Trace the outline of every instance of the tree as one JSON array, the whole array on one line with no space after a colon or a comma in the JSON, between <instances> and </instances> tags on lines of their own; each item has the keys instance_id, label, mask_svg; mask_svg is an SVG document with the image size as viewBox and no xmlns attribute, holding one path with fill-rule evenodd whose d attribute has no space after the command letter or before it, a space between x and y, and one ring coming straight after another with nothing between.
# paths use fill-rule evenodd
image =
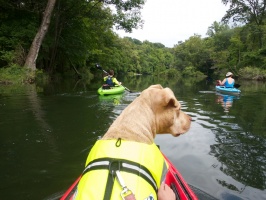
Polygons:
<instances>
[{"instance_id":1,"label":"tree","mask_svg":"<svg viewBox=\"0 0 266 200\"><path fill-rule=\"evenodd\" d=\"M115 26L118 29L123 29L127 32L132 32L132 29L135 28L142 27L143 23L143 21L141 18L141 14L140 10L142 9L144 4L145 4L146 0L114 0L102 0L105 4L113 6L117 9L116 10L113 15Z\"/></svg>"},{"instance_id":2,"label":"tree","mask_svg":"<svg viewBox=\"0 0 266 200\"><path fill-rule=\"evenodd\" d=\"M49 27L51 16L52 13L56 2L56 0L48 0L46 8L44 12L44 13L41 25L32 43L28 54L24 65L32 70L36 70L36 61L39 51L40 47L47 32Z\"/></svg>"},{"instance_id":3,"label":"tree","mask_svg":"<svg viewBox=\"0 0 266 200\"><path fill-rule=\"evenodd\" d=\"M219 33L230 29L230 27L226 24L217 22L216 20L209 28L208 26L207 36L208 34L211 38L212 37Z\"/></svg>"},{"instance_id":4,"label":"tree","mask_svg":"<svg viewBox=\"0 0 266 200\"><path fill-rule=\"evenodd\" d=\"M261 25L262 24L264 19L265 19L265 10L266 2L263 0L222 0L222 2L226 5L229 3L231 3L229 10L226 13L222 20L224 21L228 21L229 19L233 18L233 21L244 23L251 23L253 22L257 24L257 25Z\"/></svg>"},{"instance_id":5,"label":"tree","mask_svg":"<svg viewBox=\"0 0 266 200\"><path fill-rule=\"evenodd\" d=\"M221 23L214 22L208 29L208 35L212 37L213 39L214 45L216 50L218 51L225 50L229 47L230 43L230 39L233 33L233 29L230 29L230 27L228 25Z\"/></svg>"},{"instance_id":6,"label":"tree","mask_svg":"<svg viewBox=\"0 0 266 200\"><path fill-rule=\"evenodd\" d=\"M241 39L241 28L235 28L234 30L234 34L232 36L230 40L230 45L228 49L229 49L231 56L231 66L236 66L234 67L241 66L243 55L246 49L244 44Z\"/></svg>"},{"instance_id":7,"label":"tree","mask_svg":"<svg viewBox=\"0 0 266 200\"><path fill-rule=\"evenodd\" d=\"M261 48L263 44L262 42L263 34L262 26L263 26L265 22L266 12L266 1L264 0L222 0L222 1L226 6L229 2L231 4L229 9L226 13L226 14L222 19L222 21L227 22L231 19L235 22L239 22L243 24L253 24L256 26L252 28L253 32L254 30L253 35L259 42L259 48Z\"/></svg>"},{"instance_id":8,"label":"tree","mask_svg":"<svg viewBox=\"0 0 266 200\"><path fill-rule=\"evenodd\" d=\"M91 13L94 8L98 9L100 4L102 10L107 10L106 5L114 6L117 10L113 10L113 14L108 17L107 20L111 19L114 25L115 23L117 29L124 29L129 32L131 32L133 28L136 28L142 25L141 15L140 14L140 10L144 4L146 0L130 0L126 1L120 0L112 1L114 0L100 0L96 1L92 0L86 1L79 1L74 4L75 7L78 8L86 7L86 5L91 5L90 7L91 9L84 13L84 12L80 13L76 13L78 17L72 16L83 22L84 18ZM53 12L56 0L48 0L48 1L43 17L42 22L38 31L33 41L28 54L24 65L32 70L36 70L36 60L38 56L40 48L50 25L51 17L52 12ZM53 49L53 56L50 63L50 69L55 59L57 44L55 44ZM57 31L56 38L60 37L60 33L63 32L61 28L60 31ZM61 3L73 2L70 0L66 0ZM61 20L59 17L54 19ZM57 22L57 25L61 23ZM104 13L103 11L99 13Z\"/></svg>"}]
</instances>

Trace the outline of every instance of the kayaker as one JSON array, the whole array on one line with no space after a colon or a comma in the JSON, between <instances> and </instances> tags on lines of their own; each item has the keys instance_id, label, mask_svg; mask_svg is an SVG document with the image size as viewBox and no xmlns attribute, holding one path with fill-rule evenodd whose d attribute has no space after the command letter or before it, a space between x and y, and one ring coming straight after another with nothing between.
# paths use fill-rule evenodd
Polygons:
<instances>
[{"instance_id":1,"label":"kayaker","mask_svg":"<svg viewBox=\"0 0 266 200\"><path fill-rule=\"evenodd\" d=\"M108 74L104 77L104 83L112 87L113 86L117 85L121 85L122 83L117 80L114 76L114 70L109 70Z\"/></svg>"},{"instance_id":2,"label":"kayaker","mask_svg":"<svg viewBox=\"0 0 266 200\"><path fill-rule=\"evenodd\" d=\"M232 72L227 72L226 77L223 81L218 80L219 85L221 86L225 86L227 88L233 88L234 86L235 80L232 78L233 74Z\"/></svg>"}]
</instances>

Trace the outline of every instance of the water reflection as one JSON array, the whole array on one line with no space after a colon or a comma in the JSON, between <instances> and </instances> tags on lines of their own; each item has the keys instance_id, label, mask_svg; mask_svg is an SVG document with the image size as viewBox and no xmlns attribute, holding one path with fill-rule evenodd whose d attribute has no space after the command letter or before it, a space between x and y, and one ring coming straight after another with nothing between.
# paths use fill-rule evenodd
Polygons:
<instances>
[{"instance_id":1,"label":"water reflection","mask_svg":"<svg viewBox=\"0 0 266 200\"><path fill-rule=\"evenodd\" d=\"M232 132L222 129L217 129L212 131L216 136L216 140L217 144L210 145L211 149L210 154L215 156L221 162L220 169L222 172L240 182L246 186L246 185L261 189L265 189L266 185L265 174L265 166L264 153L265 141L261 138L256 138L251 135L251 133L243 132ZM237 188L223 180L217 180L220 184L229 189L241 192L244 188Z\"/></svg>"},{"instance_id":2,"label":"water reflection","mask_svg":"<svg viewBox=\"0 0 266 200\"><path fill-rule=\"evenodd\" d=\"M99 95L99 99L102 104L108 103L106 104L112 103L114 105L120 105L121 103L122 97L123 99L124 94L119 94L115 95Z\"/></svg>"},{"instance_id":3,"label":"water reflection","mask_svg":"<svg viewBox=\"0 0 266 200\"><path fill-rule=\"evenodd\" d=\"M242 183L242 185L234 184L228 180L216 179L217 182L224 187L237 192L240 194L245 190L247 186L258 188L262 190L266 188L265 165L265 138L261 137L255 137L253 133L240 126L236 126L232 127L232 122L227 120L223 123L223 125L213 129L212 130L216 138L216 144L209 145L211 149L210 154L216 157L220 162L219 169L225 174ZM233 101L240 99L240 96L236 96L218 93L215 94L217 95L216 102L224 108L224 112L228 114L233 105ZM240 108L235 108L239 111L233 113L237 115L234 118L241 116Z\"/></svg>"},{"instance_id":4,"label":"water reflection","mask_svg":"<svg viewBox=\"0 0 266 200\"><path fill-rule=\"evenodd\" d=\"M211 90L207 91L205 86L204 90L200 90L198 98L188 100L192 102L188 108L191 113L195 123L201 125L201 128L197 126L196 132L201 134L200 138L206 136L207 130L211 130L212 134L207 137L214 136L214 142L209 143L210 150L208 151L211 156L218 160L213 162L212 167L216 170L210 170L206 168L209 177L213 180L212 185L214 186L209 192L214 191L218 188L222 188L219 195L214 193L212 194L220 199L266 199L266 195L265 191L266 185L266 175L265 171L266 161L265 119L265 90L255 93L256 89L251 93L245 92L246 88L243 88L244 93L240 96L216 93ZM194 132L192 122L192 128L190 132ZM205 138L204 145L208 142ZM206 127L206 130L202 130L202 127ZM200 185L202 181L200 181L196 184ZM220 113L225 113L224 115Z\"/></svg>"},{"instance_id":5,"label":"water reflection","mask_svg":"<svg viewBox=\"0 0 266 200\"><path fill-rule=\"evenodd\" d=\"M230 109L233 105L233 101L236 99L240 99L240 96L237 96L225 94L219 93L218 92L216 93L217 97L216 102L221 105L224 108L224 112L228 114Z\"/></svg>"},{"instance_id":6,"label":"water reflection","mask_svg":"<svg viewBox=\"0 0 266 200\"><path fill-rule=\"evenodd\" d=\"M103 96L99 95L99 109L104 113L110 117L111 121L109 125L111 125L111 122L115 120L121 113L125 108L129 104L138 96L139 96L140 92L132 92L134 93L124 92L126 93L115 95L109 95ZM112 113L111 115L109 114Z\"/></svg>"}]
</instances>

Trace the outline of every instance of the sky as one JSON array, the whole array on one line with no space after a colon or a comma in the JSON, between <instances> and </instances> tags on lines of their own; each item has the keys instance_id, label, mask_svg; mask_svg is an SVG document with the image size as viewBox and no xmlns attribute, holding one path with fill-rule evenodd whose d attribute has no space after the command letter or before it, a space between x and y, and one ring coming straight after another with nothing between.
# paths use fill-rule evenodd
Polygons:
<instances>
[{"instance_id":1,"label":"sky","mask_svg":"<svg viewBox=\"0 0 266 200\"><path fill-rule=\"evenodd\" d=\"M176 44L178 44L178 41L184 41L188 39L195 34L201 35L203 39L206 35L208 29L213 23L215 21L220 22L222 18L225 14L229 7L221 3L221 0L147 0L142 10L141 11L144 24L142 29L135 29L130 33L126 33L120 30L119 31L115 30L116 34L117 32L120 37L128 36L132 38L135 38L141 41L147 40L154 43L161 43L168 47L172 48Z\"/></svg>"}]
</instances>

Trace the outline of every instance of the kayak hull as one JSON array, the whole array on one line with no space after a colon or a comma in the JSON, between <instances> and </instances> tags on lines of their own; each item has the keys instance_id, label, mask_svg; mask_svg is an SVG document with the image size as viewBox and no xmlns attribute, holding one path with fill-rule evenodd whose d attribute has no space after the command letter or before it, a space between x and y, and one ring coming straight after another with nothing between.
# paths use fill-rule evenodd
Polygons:
<instances>
[{"instance_id":1,"label":"kayak hull","mask_svg":"<svg viewBox=\"0 0 266 200\"><path fill-rule=\"evenodd\" d=\"M97 92L98 92L99 95L111 95L120 94L124 92L125 91L125 87L121 86L114 86L116 87L112 87L109 89L104 89L101 87L99 88Z\"/></svg>"},{"instance_id":2,"label":"kayak hull","mask_svg":"<svg viewBox=\"0 0 266 200\"><path fill-rule=\"evenodd\" d=\"M163 155L165 159L169 166L169 169L166 175L165 179L165 183L171 187L174 192L176 196L176 199L183 200L198 200L197 196L195 194L190 187L186 182L182 176L170 161L165 155ZM81 176L79 176L76 180L63 195L60 199L61 200L73 200L73 197L75 192L77 188L78 183L81 178Z\"/></svg>"},{"instance_id":3,"label":"kayak hull","mask_svg":"<svg viewBox=\"0 0 266 200\"><path fill-rule=\"evenodd\" d=\"M188 184L186 182L180 173L174 166L167 157L163 154L165 159L169 165L169 169L166 175L165 182L168 186L169 185L174 192L176 196L176 199L185 200L198 200L197 196L195 194Z\"/></svg>"},{"instance_id":4,"label":"kayak hull","mask_svg":"<svg viewBox=\"0 0 266 200\"><path fill-rule=\"evenodd\" d=\"M236 88L227 88L224 86L216 86L216 91L220 92L233 94L237 94L237 95L241 93L241 90L240 90Z\"/></svg>"}]
</instances>

